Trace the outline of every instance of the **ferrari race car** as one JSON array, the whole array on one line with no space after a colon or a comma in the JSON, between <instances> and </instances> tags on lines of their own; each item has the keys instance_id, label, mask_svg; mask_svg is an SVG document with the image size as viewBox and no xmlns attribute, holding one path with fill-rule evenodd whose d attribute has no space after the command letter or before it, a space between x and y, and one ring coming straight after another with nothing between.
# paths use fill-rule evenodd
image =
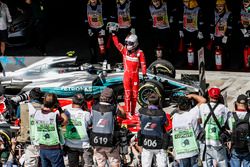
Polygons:
<instances>
[{"instance_id":1,"label":"ferrari race car","mask_svg":"<svg viewBox=\"0 0 250 167\"><path fill-rule=\"evenodd\" d=\"M11 96L21 94L30 90L35 87L40 87L43 92L55 93L59 97L71 97L76 93L83 93L86 95L91 95L95 98L97 98L105 87L112 87L118 100L123 100L123 65L118 63L113 67L111 67L102 63L93 65L78 63L77 58L75 57L1 57L0 59L2 68L2 72L0 74L0 81L2 86L4 86L6 94ZM200 90L200 84L197 77L185 75L182 79L175 79L175 69L167 60L158 60L149 65L147 72L148 80L144 81L142 79L142 75L140 74L141 83L142 83L139 89L138 102L141 105L146 105L148 94L152 92L155 92L160 95L162 102L174 102L177 96L189 93L198 93Z\"/></svg>"}]
</instances>

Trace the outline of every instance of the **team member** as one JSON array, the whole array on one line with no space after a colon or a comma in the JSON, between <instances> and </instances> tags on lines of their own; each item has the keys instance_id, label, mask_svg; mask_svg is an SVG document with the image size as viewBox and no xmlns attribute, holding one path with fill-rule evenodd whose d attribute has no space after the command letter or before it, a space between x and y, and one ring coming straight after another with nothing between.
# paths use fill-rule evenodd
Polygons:
<instances>
[{"instance_id":1,"label":"team member","mask_svg":"<svg viewBox=\"0 0 250 167\"><path fill-rule=\"evenodd\" d=\"M249 69L250 65L249 59L248 56L250 53L250 0L243 0L242 2L240 16L240 20L239 25L240 23L241 37L241 50L243 51L244 57L244 66Z\"/></svg>"},{"instance_id":2,"label":"team member","mask_svg":"<svg viewBox=\"0 0 250 167\"><path fill-rule=\"evenodd\" d=\"M232 14L227 9L226 1L224 0L217 0L216 3L216 8L214 14L214 18L212 21L210 26L211 28L210 38L213 40L214 40L214 46L216 47L220 47L223 54L223 59L222 63L224 63L224 66L230 63L225 61L230 59L227 57L229 56L228 49L227 45L232 33ZM216 48L213 48L214 52L212 53L214 53ZM221 62L217 62L215 63L219 63Z\"/></svg>"},{"instance_id":3,"label":"team member","mask_svg":"<svg viewBox=\"0 0 250 167\"><path fill-rule=\"evenodd\" d=\"M34 32L33 35L35 38L35 44L38 48L42 55L43 56L47 56L47 51L46 46L48 35L48 3L50 3L46 0L25 0L27 4L28 4L31 6L32 10L32 16L34 28Z\"/></svg>"},{"instance_id":4,"label":"team member","mask_svg":"<svg viewBox=\"0 0 250 167\"><path fill-rule=\"evenodd\" d=\"M8 32L7 27L8 29L8 24L12 22L12 19L7 5L0 0L0 9L1 7L0 16L0 39L1 49L0 47L1 51L1 56L5 55L5 43L7 42L8 36Z\"/></svg>"},{"instance_id":5,"label":"team member","mask_svg":"<svg viewBox=\"0 0 250 167\"><path fill-rule=\"evenodd\" d=\"M125 41L125 39L130 32L135 33L135 12L133 7L133 1L127 0L117 0L117 21L119 26L119 30L117 34L118 37L120 41Z\"/></svg>"},{"instance_id":6,"label":"team member","mask_svg":"<svg viewBox=\"0 0 250 167\"><path fill-rule=\"evenodd\" d=\"M230 164L232 167L235 166L239 166L246 167L250 166L250 161L249 144L249 140L248 138L250 134L249 131L250 119L250 114L247 110L247 105L248 100L246 95L241 94L237 97L237 101L235 103L235 111L234 111L230 113L229 126L232 131L232 147Z\"/></svg>"},{"instance_id":7,"label":"team member","mask_svg":"<svg viewBox=\"0 0 250 167\"><path fill-rule=\"evenodd\" d=\"M84 163L84 167L91 167L93 164L92 152L89 140L88 133L89 127L91 124L91 117L89 112L88 111L84 111L80 108L83 106L84 102L84 96L81 94L75 94L72 101L73 101L72 105L66 106L65 109L65 114L68 116L69 120L67 125L66 126L66 133L64 134L65 140L65 144L68 148L67 150L68 154L69 166L71 167L75 167L79 165L79 156L83 155Z\"/></svg>"},{"instance_id":8,"label":"team member","mask_svg":"<svg viewBox=\"0 0 250 167\"><path fill-rule=\"evenodd\" d=\"M26 147L25 152L24 160L25 166L30 167L36 166L38 165L39 155L39 146L36 136L35 138L36 130L36 123L34 119L36 112L42 108L42 99L45 93L41 92L40 88L34 88L29 92L29 96L30 100L24 103L20 104L21 125L21 129L20 138L18 138L19 143L20 142L26 142L30 141L31 144ZM30 120L28 121L21 121L23 120Z\"/></svg>"},{"instance_id":9,"label":"team member","mask_svg":"<svg viewBox=\"0 0 250 167\"><path fill-rule=\"evenodd\" d=\"M104 54L105 46L104 41L105 37L104 22L104 8L102 3L101 0L89 0L87 5L86 14L87 14L85 22L89 23L88 24L88 30L90 50L91 58L90 63L92 63L93 64L98 62L98 59L99 55ZM100 43L102 46L102 50L100 50ZM99 42L98 40L99 37Z\"/></svg>"},{"instance_id":10,"label":"team member","mask_svg":"<svg viewBox=\"0 0 250 167\"><path fill-rule=\"evenodd\" d=\"M163 49L167 54L168 59L170 60L171 52L170 50L172 45L171 46L172 41L171 37L172 37L170 29L170 23L174 22L173 21L173 16L171 16L172 11L170 9L166 2L163 2L163 0L152 0L150 5L149 8L150 13L152 18L152 22L153 44L153 48L155 49L159 46L163 47Z\"/></svg>"},{"instance_id":11,"label":"team member","mask_svg":"<svg viewBox=\"0 0 250 167\"><path fill-rule=\"evenodd\" d=\"M123 82L125 93L125 112L129 113L130 111L131 115L135 115L135 111L138 93L139 84L139 68L141 67L142 72L144 80L146 77L146 64L144 55L143 51L139 49L138 44L139 46L137 35L133 34L128 35L125 40L125 46L120 43L119 42L117 37L114 32L113 34L112 32L112 38L114 42L114 44L117 48L122 54L123 55L124 73L124 77ZM110 32L112 31L112 27L110 27Z\"/></svg>"},{"instance_id":12,"label":"team member","mask_svg":"<svg viewBox=\"0 0 250 167\"><path fill-rule=\"evenodd\" d=\"M201 113L200 114L202 121L202 126L205 130L205 142L206 146L205 159L207 166L213 166L214 162L212 161L215 161L218 166L228 167L228 161L227 156L226 149L220 139L220 134L222 127L224 127L228 118L228 108L223 104L219 103L219 100L221 96L221 92L219 88L215 87L213 87L208 90L209 101L207 103L203 104L200 105L199 109L196 111ZM214 112L214 117L213 115Z\"/></svg>"},{"instance_id":13,"label":"team member","mask_svg":"<svg viewBox=\"0 0 250 167\"><path fill-rule=\"evenodd\" d=\"M40 155L42 166L43 167L55 166L56 167L64 167L63 152L62 154L61 145L59 144L64 144L63 141L60 129L60 125L66 125L68 120L67 116L65 115L58 105L57 95L49 93L45 95L42 110L38 110L35 114L34 118L36 122L36 132L35 137L36 135L40 148ZM59 110L56 109L58 108Z\"/></svg>"},{"instance_id":14,"label":"team member","mask_svg":"<svg viewBox=\"0 0 250 167\"><path fill-rule=\"evenodd\" d=\"M93 123L90 142L91 140L91 145L94 146L94 158L96 159L98 167L104 167L108 159L110 167L118 167L120 166L120 162L119 147L117 144L117 137L116 135L118 130L118 126L115 117L116 119L116 114L117 108L115 102L114 103L113 90L110 88L105 88L102 92L100 96L100 102L96 104L92 107L92 117Z\"/></svg>"},{"instance_id":15,"label":"team member","mask_svg":"<svg viewBox=\"0 0 250 167\"><path fill-rule=\"evenodd\" d=\"M203 33L204 25L202 13L201 9L198 4L197 1L198 0L183 0L183 8L181 12L180 11L179 24L179 34L180 38L184 38L184 43L187 45L192 44L192 48L194 49L194 53L198 52L197 51L200 47L198 39L201 40L203 39ZM196 58L196 56L194 56L195 58ZM195 61L196 59L194 59L194 60Z\"/></svg>"},{"instance_id":16,"label":"team member","mask_svg":"<svg viewBox=\"0 0 250 167\"><path fill-rule=\"evenodd\" d=\"M206 99L201 96L199 96L195 94L190 94L186 96L188 97L182 96L180 96L178 100L178 106L177 110L173 116L172 127L173 125L173 143L175 155L175 158L179 164L180 167L188 167L188 166L192 167L197 166L199 150L198 143L196 140L197 137L200 129L199 127L198 120L199 112L197 112L198 109L200 105L201 104L206 102ZM194 109L191 109L191 99L197 100L197 104Z\"/></svg>"},{"instance_id":17,"label":"team member","mask_svg":"<svg viewBox=\"0 0 250 167\"><path fill-rule=\"evenodd\" d=\"M151 167L152 161L154 154L156 158L157 167L166 167L167 165L167 155L166 153L168 138L165 132L164 126L167 124L166 120L166 115L164 111L159 107L160 101L160 99L158 95L154 93L153 93L148 97L149 105L147 108L141 108L139 111L140 116L141 132L141 136L139 137L141 141L140 144L143 147L141 156L142 166L145 167Z\"/></svg>"}]
</instances>

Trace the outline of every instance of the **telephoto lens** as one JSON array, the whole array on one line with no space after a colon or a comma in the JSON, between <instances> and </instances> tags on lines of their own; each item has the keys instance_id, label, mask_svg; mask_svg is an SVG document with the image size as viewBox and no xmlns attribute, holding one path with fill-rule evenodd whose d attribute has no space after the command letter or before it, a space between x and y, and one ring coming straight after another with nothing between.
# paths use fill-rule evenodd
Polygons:
<instances>
[{"instance_id":1,"label":"telephoto lens","mask_svg":"<svg viewBox=\"0 0 250 167\"><path fill-rule=\"evenodd\" d=\"M19 95L12 97L11 100L15 102L16 103L17 103L28 100L29 99L29 95L30 91L26 91L28 92L25 92Z\"/></svg>"}]
</instances>

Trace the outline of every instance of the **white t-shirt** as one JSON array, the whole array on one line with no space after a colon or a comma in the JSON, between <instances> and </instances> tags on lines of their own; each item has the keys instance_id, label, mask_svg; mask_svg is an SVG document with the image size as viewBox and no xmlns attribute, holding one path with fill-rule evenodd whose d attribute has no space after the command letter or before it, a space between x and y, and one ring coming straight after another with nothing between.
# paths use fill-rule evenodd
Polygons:
<instances>
[{"instance_id":1,"label":"white t-shirt","mask_svg":"<svg viewBox=\"0 0 250 167\"><path fill-rule=\"evenodd\" d=\"M196 106L189 111L181 113L178 113L178 112L173 115L172 126L173 131L178 128L186 127L190 126L193 130L196 138L200 130L200 126L198 124L197 120L199 117L199 113L198 106ZM194 156L199 154L198 150L192 152L177 154L175 152L176 159L181 159L193 157Z\"/></svg>"},{"instance_id":2,"label":"white t-shirt","mask_svg":"<svg viewBox=\"0 0 250 167\"><path fill-rule=\"evenodd\" d=\"M0 17L1 15L0 20L0 30L6 30L7 28L7 23L13 22L12 21L12 19L8 8L7 5L1 2L0 3Z\"/></svg>"}]
</instances>

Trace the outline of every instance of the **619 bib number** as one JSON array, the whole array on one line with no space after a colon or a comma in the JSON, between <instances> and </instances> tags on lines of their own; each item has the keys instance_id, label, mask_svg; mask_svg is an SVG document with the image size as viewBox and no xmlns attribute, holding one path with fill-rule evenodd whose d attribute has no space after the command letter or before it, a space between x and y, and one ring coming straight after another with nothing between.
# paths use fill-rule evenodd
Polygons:
<instances>
[{"instance_id":1,"label":"619 bib number","mask_svg":"<svg viewBox=\"0 0 250 167\"><path fill-rule=\"evenodd\" d=\"M94 143L97 144L106 145L108 142L108 138L106 137L101 137L95 136L93 140Z\"/></svg>"}]
</instances>

